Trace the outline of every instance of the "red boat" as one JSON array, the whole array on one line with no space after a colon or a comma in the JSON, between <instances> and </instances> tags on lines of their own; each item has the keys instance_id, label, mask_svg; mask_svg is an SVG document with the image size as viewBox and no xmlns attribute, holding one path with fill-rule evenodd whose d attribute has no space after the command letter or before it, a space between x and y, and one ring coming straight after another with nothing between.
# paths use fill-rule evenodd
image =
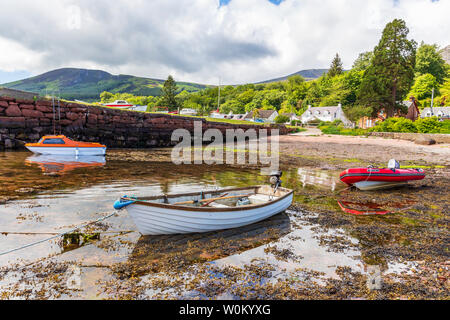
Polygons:
<instances>
[{"instance_id":1,"label":"red boat","mask_svg":"<svg viewBox=\"0 0 450 320\"><path fill-rule=\"evenodd\" d=\"M422 180L425 176L425 172L421 169L401 169L397 162L391 160L388 165L388 168L377 168L373 167L363 168L351 168L344 171L340 174L340 180L348 185L353 185L362 190L372 190L390 188L403 185L412 180Z\"/></svg>"}]
</instances>

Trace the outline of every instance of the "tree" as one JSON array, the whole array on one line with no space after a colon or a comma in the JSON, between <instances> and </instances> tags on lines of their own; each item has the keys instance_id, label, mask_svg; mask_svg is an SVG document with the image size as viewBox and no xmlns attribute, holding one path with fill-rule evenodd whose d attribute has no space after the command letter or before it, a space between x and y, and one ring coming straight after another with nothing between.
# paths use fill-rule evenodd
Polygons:
<instances>
[{"instance_id":1,"label":"tree","mask_svg":"<svg viewBox=\"0 0 450 320\"><path fill-rule=\"evenodd\" d=\"M178 103L176 99L176 93L177 89L176 84L172 76L170 74L167 79L164 83L162 90L163 94L161 104L162 102L162 105L169 108L169 110L176 110L178 107Z\"/></svg>"},{"instance_id":2,"label":"tree","mask_svg":"<svg viewBox=\"0 0 450 320\"><path fill-rule=\"evenodd\" d=\"M189 99L190 95L189 91L183 90L175 96L175 97L177 101L178 105L184 105L185 102Z\"/></svg>"},{"instance_id":3,"label":"tree","mask_svg":"<svg viewBox=\"0 0 450 320\"><path fill-rule=\"evenodd\" d=\"M416 99L421 100L431 97L433 88L435 89L435 95L436 97L439 93L437 89L438 89L438 84L436 78L431 74L427 73L417 77L412 87L409 95L413 95Z\"/></svg>"},{"instance_id":4,"label":"tree","mask_svg":"<svg viewBox=\"0 0 450 320\"><path fill-rule=\"evenodd\" d=\"M440 97L436 99L436 102L442 106L449 105L450 101L450 78L447 78L446 80L440 89L439 88L440 93Z\"/></svg>"},{"instance_id":5,"label":"tree","mask_svg":"<svg viewBox=\"0 0 450 320\"><path fill-rule=\"evenodd\" d=\"M254 120L258 118L259 118L260 115L259 110L260 109L254 109L253 112L253 118Z\"/></svg>"},{"instance_id":6,"label":"tree","mask_svg":"<svg viewBox=\"0 0 450 320\"><path fill-rule=\"evenodd\" d=\"M335 57L332 61L330 68L328 72L328 76L333 77L342 74L343 70L343 65L341 60L338 54L337 53Z\"/></svg>"},{"instance_id":7,"label":"tree","mask_svg":"<svg viewBox=\"0 0 450 320\"><path fill-rule=\"evenodd\" d=\"M434 76L439 84L442 84L447 74L447 72L445 64L446 64L442 57L438 51L438 47L436 44L432 45L428 45L422 42L420 47L418 48L416 58L416 65L415 70L418 75L430 74Z\"/></svg>"},{"instance_id":8,"label":"tree","mask_svg":"<svg viewBox=\"0 0 450 320\"><path fill-rule=\"evenodd\" d=\"M409 31L404 21L400 19L395 19L387 24L383 31L382 36L378 44L374 50L374 56L371 64L364 73L360 88L358 94L358 103L362 105L371 107L375 116L384 107L387 117L392 117L398 109L403 108L401 103L403 99L410 90L414 77L416 41L406 39Z\"/></svg>"},{"instance_id":9,"label":"tree","mask_svg":"<svg viewBox=\"0 0 450 320\"><path fill-rule=\"evenodd\" d=\"M112 100L114 96L112 93L105 91L103 91L100 95L101 102L103 103L112 102Z\"/></svg>"},{"instance_id":10,"label":"tree","mask_svg":"<svg viewBox=\"0 0 450 320\"><path fill-rule=\"evenodd\" d=\"M359 54L358 58L354 61L352 68L353 70L358 71L363 71L367 69L370 65L373 57L373 52L371 51L367 51L369 52L364 52Z\"/></svg>"}]
</instances>

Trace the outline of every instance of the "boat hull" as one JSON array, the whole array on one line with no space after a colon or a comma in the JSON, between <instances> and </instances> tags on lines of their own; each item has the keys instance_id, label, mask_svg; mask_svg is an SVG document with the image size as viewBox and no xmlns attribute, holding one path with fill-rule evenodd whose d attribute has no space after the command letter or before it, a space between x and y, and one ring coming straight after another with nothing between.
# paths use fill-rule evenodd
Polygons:
<instances>
[{"instance_id":1,"label":"boat hull","mask_svg":"<svg viewBox=\"0 0 450 320\"><path fill-rule=\"evenodd\" d=\"M405 185L408 181L417 180L422 180L425 176L425 172L421 169L398 169L376 168L352 168L344 171L340 174L340 180L349 185L353 185L362 190L375 190L395 187Z\"/></svg>"},{"instance_id":2,"label":"boat hull","mask_svg":"<svg viewBox=\"0 0 450 320\"><path fill-rule=\"evenodd\" d=\"M267 204L263 206L249 207L244 207L234 210L224 210L208 211L192 209L188 211L181 209L176 209L172 206L167 208L160 206L155 207L141 204L132 204L126 207L129 214L134 221L139 231L144 235L184 234L189 233L199 233L240 227L258 222L268 218L286 210L291 205L293 198L293 192L286 196Z\"/></svg>"},{"instance_id":3,"label":"boat hull","mask_svg":"<svg viewBox=\"0 0 450 320\"><path fill-rule=\"evenodd\" d=\"M403 186L407 184L407 181L397 181L392 182L386 181L362 181L354 184L357 188L364 191L377 190L393 188Z\"/></svg>"},{"instance_id":4,"label":"boat hull","mask_svg":"<svg viewBox=\"0 0 450 320\"><path fill-rule=\"evenodd\" d=\"M106 151L106 147L44 147L30 146L26 146L27 149L34 153L44 154L49 155L65 155L84 156L105 155Z\"/></svg>"}]
</instances>

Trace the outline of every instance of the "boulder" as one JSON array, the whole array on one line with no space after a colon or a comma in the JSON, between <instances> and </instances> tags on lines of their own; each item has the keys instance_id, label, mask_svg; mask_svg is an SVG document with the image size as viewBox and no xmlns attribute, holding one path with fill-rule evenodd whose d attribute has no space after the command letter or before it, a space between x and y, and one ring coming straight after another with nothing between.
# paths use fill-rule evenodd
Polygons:
<instances>
[{"instance_id":1,"label":"boulder","mask_svg":"<svg viewBox=\"0 0 450 320\"><path fill-rule=\"evenodd\" d=\"M56 114L50 113L44 113L44 117L45 117L49 119L55 119L57 118L57 114L55 113Z\"/></svg>"},{"instance_id":2,"label":"boulder","mask_svg":"<svg viewBox=\"0 0 450 320\"><path fill-rule=\"evenodd\" d=\"M63 119L65 120L58 121L57 124L63 126L67 126L72 124L72 121L67 119Z\"/></svg>"},{"instance_id":3,"label":"boulder","mask_svg":"<svg viewBox=\"0 0 450 320\"><path fill-rule=\"evenodd\" d=\"M432 145L436 143L437 142L433 139L428 137L423 136L419 136L415 141L416 144L425 145Z\"/></svg>"},{"instance_id":4,"label":"boulder","mask_svg":"<svg viewBox=\"0 0 450 320\"><path fill-rule=\"evenodd\" d=\"M6 109L5 114L10 117L21 117L22 115L22 113L17 104L10 104L8 108Z\"/></svg>"},{"instance_id":5,"label":"boulder","mask_svg":"<svg viewBox=\"0 0 450 320\"><path fill-rule=\"evenodd\" d=\"M35 110L24 109L22 110L22 114L24 117L35 118L39 118L44 117L44 115L41 111Z\"/></svg>"},{"instance_id":6,"label":"boulder","mask_svg":"<svg viewBox=\"0 0 450 320\"><path fill-rule=\"evenodd\" d=\"M79 114L77 113L69 112L67 113L66 114L66 118L73 121L73 120L77 120L79 118Z\"/></svg>"},{"instance_id":7,"label":"boulder","mask_svg":"<svg viewBox=\"0 0 450 320\"><path fill-rule=\"evenodd\" d=\"M15 101L20 104L24 104L31 105L35 102L34 101L33 99L26 99L16 98Z\"/></svg>"},{"instance_id":8,"label":"boulder","mask_svg":"<svg viewBox=\"0 0 450 320\"><path fill-rule=\"evenodd\" d=\"M0 101L0 107L7 108L8 108L9 105L8 102L4 101Z\"/></svg>"},{"instance_id":9,"label":"boulder","mask_svg":"<svg viewBox=\"0 0 450 320\"><path fill-rule=\"evenodd\" d=\"M26 109L32 110L36 108L35 107L33 104L21 104L20 103L19 108L23 110Z\"/></svg>"},{"instance_id":10,"label":"boulder","mask_svg":"<svg viewBox=\"0 0 450 320\"><path fill-rule=\"evenodd\" d=\"M97 115L95 114L89 114L88 117L88 123L97 123Z\"/></svg>"},{"instance_id":11,"label":"boulder","mask_svg":"<svg viewBox=\"0 0 450 320\"><path fill-rule=\"evenodd\" d=\"M52 107L53 105L51 100L41 100L36 103L39 104L41 106L45 106ZM57 102L54 103L57 104Z\"/></svg>"},{"instance_id":12,"label":"boulder","mask_svg":"<svg viewBox=\"0 0 450 320\"><path fill-rule=\"evenodd\" d=\"M44 118L39 118L39 121L41 125L49 125L51 122L51 120L47 118L43 117Z\"/></svg>"},{"instance_id":13,"label":"boulder","mask_svg":"<svg viewBox=\"0 0 450 320\"><path fill-rule=\"evenodd\" d=\"M36 105L36 110L43 112L52 112L52 107L41 105Z\"/></svg>"}]
</instances>

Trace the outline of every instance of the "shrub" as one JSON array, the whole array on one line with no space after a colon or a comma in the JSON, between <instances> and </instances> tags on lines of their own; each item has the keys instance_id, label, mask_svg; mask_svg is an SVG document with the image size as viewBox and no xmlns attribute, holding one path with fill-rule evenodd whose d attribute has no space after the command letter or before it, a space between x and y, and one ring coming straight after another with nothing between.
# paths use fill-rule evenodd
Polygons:
<instances>
[{"instance_id":1,"label":"shrub","mask_svg":"<svg viewBox=\"0 0 450 320\"><path fill-rule=\"evenodd\" d=\"M275 123L281 124L289 122L289 119L291 119L287 116L281 115L279 115L274 119Z\"/></svg>"},{"instance_id":2,"label":"shrub","mask_svg":"<svg viewBox=\"0 0 450 320\"><path fill-rule=\"evenodd\" d=\"M393 132L406 132L415 133L418 131L417 128L414 123L410 119L402 118L398 118L398 119L394 125L392 126Z\"/></svg>"},{"instance_id":3,"label":"shrub","mask_svg":"<svg viewBox=\"0 0 450 320\"><path fill-rule=\"evenodd\" d=\"M320 128L326 126L330 126L331 124L331 122L320 121L318 124L318 128Z\"/></svg>"},{"instance_id":4,"label":"shrub","mask_svg":"<svg viewBox=\"0 0 450 320\"><path fill-rule=\"evenodd\" d=\"M431 117L429 118L424 118L418 119L415 123L416 126L418 130L418 132L423 133L440 133L443 126L443 122L439 122L437 117Z\"/></svg>"},{"instance_id":5,"label":"shrub","mask_svg":"<svg viewBox=\"0 0 450 320\"><path fill-rule=\"evenodd\" d=\"M321 131L325 134L340 134L340 131L338 127L330 125L322 125L324 126L320 126Z\"/></svg>"},{"instance_id":6,"label":"shrub","mask_svg":"<svg viewBox=\"0 0 450 320\"><path fill-rule=\"evenodd\" d=\"M415 123L408 119L404 118L400 118L392 117L394 118L389 118L382 122L377 122L377 124L368 131L383 132L416 132L418 131L416 125L415 127Z\"/></svg>"},{"instance_id":7,"label":"shrub","mask_svg":"<svg viewBox=\"0 0 450 320\"><path fill-rule=\"evenodd\" d=\"M440 133L449 134L450 134L450 120L445 120L441 122L441 126Z\"/></svg>"},{"instance_id":8,"label":"shrub","mask_svg":"<svg viewBox=\"0 0 450 320\"><path fill-rule=\"evenodd\" d=\"M343 120L337 119L335 120L331 123L331 124L335 126L338 126L344 123L341 121Z\"/></svg>"},{"instance_id":9,"label":"shrub","mask_svg":"<svg viewBox=\"0 0 450 320\"><path fill-rule=\"evenodd\" d=\"M382 122L378 122L375 126L369 129L369 132L395 132L418 133L450 133L450 120L439 121L437 117L432 117L430 118L421 118L413 122L411 120L404 118L390 118Z\"/></svg>"}]
</instances>

